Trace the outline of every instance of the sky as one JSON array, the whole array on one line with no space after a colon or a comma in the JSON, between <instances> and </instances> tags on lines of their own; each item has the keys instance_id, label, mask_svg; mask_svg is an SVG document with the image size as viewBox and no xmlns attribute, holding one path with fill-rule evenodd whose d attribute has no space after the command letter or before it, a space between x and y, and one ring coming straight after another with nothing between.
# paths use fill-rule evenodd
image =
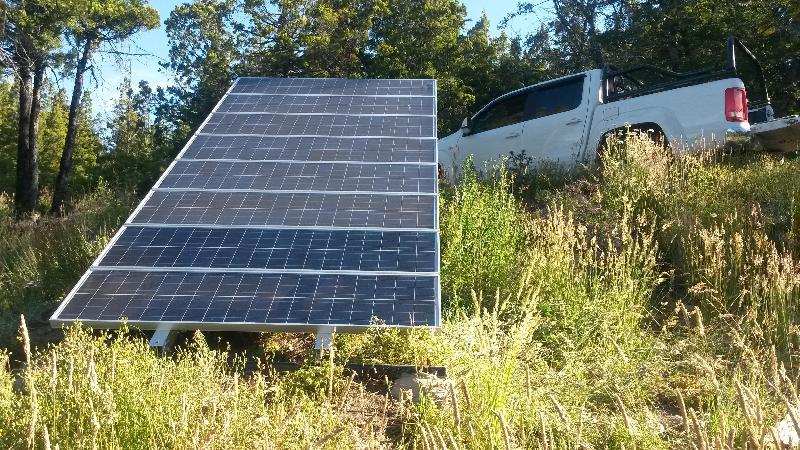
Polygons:
<instances>
[{"instance_id":1,"label":"sky","mask_svg":"<svg viewBox=\"0 0 800 450\"><path fill-rule=\"evenodd\" d=\"M120 62L107 54L99 53L95 59L95 69L96 79L90 80L87 87L92 93L94 109L101 118L109 111L118 94L119 85L127 75L136 85L139 80L146 80L153 86L165 86L168 82L168 75L162 72L158 63L167 59L168 44L163 23L177 4L185 2L187 0L150 0L150 4L159 10L161 24L158 29L140 33L120 45L119 49L129 53L146 54L151 56L134 56ZM485 12L489 18L493 34L500 34L497 26L505 16L516 10L518 0L462 0L466 7L468 19L473 23ZM518 19L511 22L505 30L508 35L526 35L532 25L532 19ZM71 89L70 79L65 79L60 81L65 89Z\"/></svg>"}]
</instances>

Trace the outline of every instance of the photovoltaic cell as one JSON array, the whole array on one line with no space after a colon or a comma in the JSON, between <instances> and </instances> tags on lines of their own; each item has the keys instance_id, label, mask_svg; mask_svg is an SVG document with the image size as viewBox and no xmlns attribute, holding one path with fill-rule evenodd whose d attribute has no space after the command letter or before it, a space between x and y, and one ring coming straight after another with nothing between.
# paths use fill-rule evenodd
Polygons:
<instances>
[{"instance_id":1,"label":"photovoltaic cell","mask_svg":"<svg viewBox=\"0 0 800 450\"><path fill-rule=\"evenodd\" d=\"M292 136L349 136L429 137L433 135L435 123L434 117L422 116L365 116L257 114L249 115L219 114L212 117L202 131L203 135L230 134L277 135Z\"/></svg>"},{"instance_id":2,"label":"photovoltaic cell","mask_svg":"<svg viewBox=\"0 0 800 450\"><path fill-rule=\"evenodd\" d=\"M296 95L318 95L391 96L422 96L433 97L435 88L433 80L398 80L380 79L372 80L338 79L262 78L241 78L232 90L233 94L249 93L263 95L285 94Z\"/></svg>"},{"instance_id":3,"label":"photovoltaic cell","mask_svg":"<svg viewBox=\"0 0 800 450\"><path fill-rule=\"evenodd\" d=\"M435 232L346 230L268 229L236 229L189 227L167 228L128 226L100 262L100 266L127 266L178 268L229 268L236 269L358 271L406 272L436 272Z\"/></svg>"},{"instance_id":4,"label":"photovoltaic cell","mask_svg":"<svg viewBox=\"0 0 800 450\"><path fill-rule=\"evenodd\" d=\"M377 97L355 96L320 96L274 95L262 96L243 94L230 94L217 113L248 113L317 114L368 115L368 114L387 115L412 115L429 116L434 109L434 97Z\"/></svg>"},{"instance_id":5,"label":"photovoltaic cell","mask_svg":"<svg viewBox=\"0 0 800 450\"><path fill-rule=\"evenodd\" d=\"M123 320L143 328L169 327L190 329L285 330L312 331L324 326L353 331L379 322L391 326L439 326L439 305L435 82L431 80L372 80L241 78L236 82L51 318L54 326L80 320L92 325L113 326Z\"/></svg>"},{"instance_id":6,"label":"photovoltaic cell","mask_svg":"<svg viewBox=\"0 0 800 450\"><path fill-rule=\"evenodd\" d=\"M399 326L436 326L434 314L437 282L434 276L393 276L287 273L279 274L227 273L204 273L180 271L152 272L121 270L96 270L91 272L58 316L63 320L118 321L123 316L133 323L141 322L155 324L161 322L287 324L368 326L376 320Z\"/></svg>"},{"instance_id":7,"label":"photovoltaic cell","mask_svg":"<svg viewBox=\"0 0 800 450\"><path fill-rule=\"evenodd\" d=\"M298 137L198 135L187 148L182 159L221 159L254 160L321 161L347 161L377 163L397 163L406 162L433 163L435 159L436 140L429 138L364 138L342 137Z\"/></svg>"},{"instance_id":8,"label":"photovoltaic cell","mask_svg":"<svg viewBox=\"0 0 800 450\"><path fill-rule=\"evenodd\" d=\"M264 193L260 192L156 191L132 219L132 224L168 224L183 225L187 224L310 227L433 228L436 211L436 197L427 195L340 194L320 193Z\"/></svg>"},{"instance_id":9,"label":"photovoltaic cell","mask_svg":"<svg viewBox=\"0 0 800 450\"><path fill-rule=\"evenodd\" d=\"M159 188L174 188L204 190L209 189L225 189L303 191L349 191L382 192L434 193L436 189L436 168L432 165L392 164L383 165L352 163L319 163L315 164L287 162L206 161L195 161L179 160L161 184Z\"/></svg>"}]
</instances>

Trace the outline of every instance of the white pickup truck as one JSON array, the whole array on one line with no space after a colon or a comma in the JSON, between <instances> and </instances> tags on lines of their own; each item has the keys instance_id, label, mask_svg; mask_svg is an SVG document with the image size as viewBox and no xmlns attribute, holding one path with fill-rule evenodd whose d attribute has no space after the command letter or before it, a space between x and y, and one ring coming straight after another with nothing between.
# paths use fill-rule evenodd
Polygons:
<instances>
[{"instance_id":1,"label":"white pickup truck","mask_svg":"<svg viewBox=\"0 0 800 450\"><path fill-rule=\"evenodd\" d=\"M464 120L461 130L438 141L439 169L453 177L468 155L472 154L477 168L513 154L523 154L535 164L545 160L569 165L593 162L606 135L629 129L652 130L678 152L723 144L733 136L753 136L766 150L793 151L800 149L800 120L797 116L775 119L760 64L748 49L732 36L728 41L728 63L725 69L678 73L647 65L620 70L610 66L537 84L503 95L483 107L477 114ZM744 79L754 79L746 88Z\"/></svg>"}]
</instances>

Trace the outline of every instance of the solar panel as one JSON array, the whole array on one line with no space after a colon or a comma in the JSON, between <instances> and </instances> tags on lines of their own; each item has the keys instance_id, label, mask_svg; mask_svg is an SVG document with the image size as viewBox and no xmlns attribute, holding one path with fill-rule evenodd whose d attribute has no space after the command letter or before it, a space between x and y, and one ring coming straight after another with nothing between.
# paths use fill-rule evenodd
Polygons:
<instances>
[{"instance_id":1,"label":"solar panel","mask_svg":"<svg viewBox=\"0 0 800 450\"><path fill-rule=\"evenodd\" d=\"M156 227L130 226L125 229L116 242L100 260L100 266L116 267L219 268L298 270L373 271L434 273L436 269L435 233L428 231L413 232L345 229L339 230L277 229L178 227Z\"/></svg>"},{"instance_id":2,"label":"solar panel","mask_svg":"<svg viewBox=\"0 0 800 450\"><path fill-rule=\"evenodd\" d=\"M440 325L435 84L434 80L384 80L243 78L237 80L50 319L54 326L80 321L93 326L114 327L123 321L142 328L156 328L260 331L279 330L312 331L334 328L340 331L358 331L376 323L396 327Z\"/></svg>"},{"instance_id":3,"label":"solar panel","mask_svg":"<svg viewBox=\"0 0 800 450\"><path fill-rule=\"evenodd\" d=\"M176 189L200 189L310 191L350 191L384 193L390 192L415 193L436 193L436 169L433 165L403 164L380 165L355 163L321 163L269 161L225 161L213 160L187 161L179 160L162 182L161 187Z\"/></svg>"},{"instance_id":4,"label":"solar panel","mask_svg":"<svg viewBox=\"0 0 800 450\"><path fill-rule=\"evenodd\" d=\"M176 322L192 328L207 328L216 324L224 330L226 325L245 325L239 329L263 330L262 323L286 329L301 329L305 326L323 325L348 328L354 325L369 325L374 318L379 318L388 324L398 326L433 325L437 284L435 277L337 274L204 272L108 270L98 269L89 274L82 286L60 312L60 320L82 320L89 322L118 321L125 316L129 323L153 327L164 322Z\"/></svg>"},{"instance_id":5,"label":"solar panel","mask_svg":"<svg viewBox=\"0 0 800 450\"><path fill-rule=\"evenodd\" d=\"M434 134L434 118L425 116L395 116L349 115L332 114L320 115L254 113L248 114L227 114L221 113L212 117L202 131L202 135L234 135L275 136L340 136L344 137L359 136L390 137L428 137Z\"/></svg>"},{"instance_id":6,"label":"solar panel","mask_svg":"<svg viewBox=\"0 0 800 450\"><path fill-rule=\"evenodd\" d=\"M385 163L405 162L414 163L434 163L436 156L436 140L424 138L392 138L313 136L292 137L217 135L200 135L190 142L183 155L184 159L210 159L223 160L227 159L247 161L256 160L307 162L334 161L338 162Z\"/></svg>"},{"instance_id":7,"label":"solar panel","mask_svg":"<svg viewBox=\"0 0 800 450\"><path fill-rule=\"evenodd\" d=\"M323 192L303 193L272 191L238 191L234 192L202 191L173 191L157 190L134 216L131 223L187 225L192 224L224 226L233 225L290 227L353 227L386 228L433 228L436 212L436 198L431 195L393 195L366 193L327 193Z\"/></svg>"},{"instance_id":8,"label":"solar panel","mask_svg":"<svg viewBox=\"0 0 800 450\"><path fill-rule=\"evenodd\" d=\"M240 78L231 91L235 94L265 95L286 94L301 96L375 96L402 97L407 96L435 97L435 82L430 80L354 79L273 78L272 78Z\"/></svg>"},{"instance_id":9,"label":"solar panel","mask_svg":"<svg viewBox=\"0 0 800 450\"><path fill-rule=\"evenodd\" d=\"M359 96L309 96L283 95L259 96L231 93L225 104L221 105L219 111L231 113L268 113L291 114L303 113L316 114L332 114L355 115L372 114L376 115L417 116L428 116L433 110L434 97L411 96L401 97Z\"/></svg>"}]
</instances>

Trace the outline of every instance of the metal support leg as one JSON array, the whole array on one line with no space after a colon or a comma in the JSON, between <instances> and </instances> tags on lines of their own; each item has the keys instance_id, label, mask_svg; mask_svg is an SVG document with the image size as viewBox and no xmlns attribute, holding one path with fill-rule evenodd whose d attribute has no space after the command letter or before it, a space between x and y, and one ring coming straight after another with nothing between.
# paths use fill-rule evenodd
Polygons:
<instances>
[{"instance_id":1,"label":"metal support leg","mask_svg":"<svg viewBox=\"0 0 800 450\"><path fill-rule=\"evenodd\" d=\"M315 345L315 350L319 351L322 350L330 350L333 346L333 335L335 332L335 327L325 327L319 329L316 334Z\"/></svg>"},{"instance_id":2,"label":"metal support leg","mask_svg":"<svg viewBox=\"0 0 800 450\"><path fill-rule=\"evenodd\" d=\"M167 352L172 345L175 335L170 327L158 327L155 331L150 341L149 346L157 348Z\"/></svg>"}]
</instances>

